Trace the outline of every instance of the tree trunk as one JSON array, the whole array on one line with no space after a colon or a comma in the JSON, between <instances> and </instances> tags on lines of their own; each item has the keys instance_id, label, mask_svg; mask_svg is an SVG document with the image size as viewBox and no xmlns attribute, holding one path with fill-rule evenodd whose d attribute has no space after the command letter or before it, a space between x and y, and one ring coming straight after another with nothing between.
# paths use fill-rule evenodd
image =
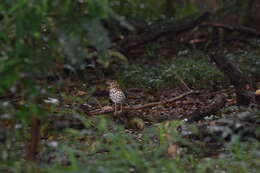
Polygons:
<instances>
[{"instance_id":1,"label":"tree trunk","mask_svg":"<svg viewBox=\"0 0 260 173\"><path fill-rule=\"evenodd\" d=\"M165 3L165 15L169 17L170 17L174 16L175 12L174 7L175 2L174 1L176 0L166 0Z\"/></svg>"},{"instance_id":2,"label":"tree trunk","mask_svg":"<svg viewBox=\"0 0 260 173\"><path fill-rule=\"evenodd\" d=\"M253 5L254 5L255 0L248 0L244 2L243 1L243 6L242 8L243 10L239 20L239 23L242 25L247 25L252 17L251 14Z\"/></svg>"},{"instance_id":3,"label":"tree trunk","mask_svg":"<svg viewBox=\"0 0 260 173\"><path fill-rule=\"evenodd\" d=\"M32 116L32 122L30 132L30 139L27 146L27 160L34 161L36 160L38 152L40 137L40 121L36 116Z\"/></svg>"}]
</instances>

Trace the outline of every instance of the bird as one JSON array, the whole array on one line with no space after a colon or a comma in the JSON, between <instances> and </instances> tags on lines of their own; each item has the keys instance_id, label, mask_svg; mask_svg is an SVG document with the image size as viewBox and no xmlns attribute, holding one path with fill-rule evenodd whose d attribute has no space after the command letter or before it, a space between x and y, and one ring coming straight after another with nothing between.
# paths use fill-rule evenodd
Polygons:
<instances>
[{"instance_id":1,"label":"bird","mask_svg":"<svg viewBox=\"0 0 260 173\"><path fill-rule=\"evenodd\" d=\"M107 80L106 83L109 87L109 96L112 101L113 102L115 106L115 111L114 113L116 116L117 112L117 104L120 104L120 112L124 111L123 110L123 104L126 98L126 97L123 91L120 87L118 83L116 82L118 81L112 80Z\"/></svg>"}]
</instances>

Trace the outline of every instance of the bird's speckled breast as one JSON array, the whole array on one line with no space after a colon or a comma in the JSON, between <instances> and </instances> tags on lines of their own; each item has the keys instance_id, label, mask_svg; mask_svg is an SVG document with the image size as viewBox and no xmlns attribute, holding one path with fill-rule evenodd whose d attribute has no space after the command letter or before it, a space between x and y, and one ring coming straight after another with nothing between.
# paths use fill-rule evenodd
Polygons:
<instances>
[{"instance_id":1,"label":"bird's speckled breast","mask_svg":"<svg viewBox=\"0 0 260 173\"><path fill-rule=\"evenodd\" d=\"M111 100L115 103L120 103L124 102L125 98L125 96L123 92L123 91L113 88L111 90L110 88L109 95Z\"/></svg>"}]
</instances>

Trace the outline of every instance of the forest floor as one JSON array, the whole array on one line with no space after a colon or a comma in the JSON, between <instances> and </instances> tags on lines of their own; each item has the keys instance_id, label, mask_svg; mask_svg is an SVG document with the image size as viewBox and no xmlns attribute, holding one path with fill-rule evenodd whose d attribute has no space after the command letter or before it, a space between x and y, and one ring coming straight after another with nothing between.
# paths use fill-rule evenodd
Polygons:
<instances>
[{"instance_id":1,"label":"forest floor","mask_svg":"<svg viewBox=\"0 0 260 173\"><path fill-rule=\"evenodd\" d=\"M246 172L250 169L253 173L260 168L259 161L259 119L260 115L259 108L245 108L236 106L236 98L235 91L227 79L208 59L206 55L195 49L185 49L166 51L155 46L149 46L144 54L133 53L127 64L120 62L113 63L109 71L98 66L85 70L82 76L73 74L57 80L48 79L48 89L57 91L44 100L42 106L48 110L48 115L42 119L39 161L42 166L55 172L57 167L64 166L72 170L110 172L120 172L124 171L133 172L170 172L174 169L180 172L189 172L192 168L196 172L222 170L233 172ZM123 112L117 115L113 115L113 104L109 101L108 88L105 82L108 78L117 80L127 96ZM230 57L239 57L235 62L241 62L243 69L249 70L246 74L252 74L252 65L255 69L255 62L246 64L245 54L251 57L259 57L259 50L255 47L247 50L236 49L235 53L229 54ZM223 96L225 103L212 113L204 115L197 120L186 121L198 112L202 111L216 101L217 96ZM16 154L21 155L26 154L21 148L22 145L17 143ZM256 70L255 81L259 88L259 70ZM18 98L14 97L10 99L18 105L23 101ZM247 117L255 116L259 117L253 120ZM135 106L144 106L143 108L134 109ZM155 103L149 106L144 105Z\"/></svg>"},{"instance_id":2,"label":"forest floor","mask_svg":"<svg viewBox=\"0 0 260 173\"><path fill-rule=\"evenodd\" d=\"M42 145L46 147L40 154L41 160L46 163L53 163L69 166L73 164L71 159L63 154L67 146L73 146L73 156L85 163L93 164L87 170L95 169L93 167L103 168L108 167L107 163L114 165L119 170L127 169L131 172L149 170L170 170L174 166L181 170L190 170L193 166L196 170L205 169L215 169L218 165L220 170L225 169L233 163L244 162L247 166L232 167L233 171L240 169L248 170L251 165L253 172L258 169L260 165L253 159L260 156L252 153L259 152L259 131L252 134L252 130L244 130L252 126L257 126L258 123L253 125L244 120L240 120L238 115L244 115L249 116L253 114L259 115L257 108L243 108L236 106L236 98L235 91L225 76L218 71L201 53L193 50L184 50L169 58L157 58L155 50L148 49L150 55L145 58L135 59L128 64L112 64L112 71L106 72L95 71L89 72L86 80L79 79L73 75L60 83L56 81L48 83L50 88L59 88L57 93L49 98L50 103L45 104L53 115L47 120L49 125L43 130ZM118 81L127 95L127 100L124 106L126 110L117 115L113 115L113 104L109 101L108 89L104 81L111 78ZM218 95L224 95L226 103L213 114L206 115L198 120L187 123L190 113L201 110L211 104ZM197 91L192 94L188 94L171 102L166 101L191 91ZM157 104L138 109L131 108L156 102ZM246 159L239 157L245 154L247 149L250 153ZM58 146L64 147L64 151L59 150ZM254 145L250 146L250 141L254 141ZM182 161L182 166L176 166ZM231 162L226 164L224 160ZM57 101L51 102L52 98ZM240 52L242 57L244 52ZM240 147L240 151L235 147ZM169 166L169 162L174 165Z\"/></svg>"}]
</instances>

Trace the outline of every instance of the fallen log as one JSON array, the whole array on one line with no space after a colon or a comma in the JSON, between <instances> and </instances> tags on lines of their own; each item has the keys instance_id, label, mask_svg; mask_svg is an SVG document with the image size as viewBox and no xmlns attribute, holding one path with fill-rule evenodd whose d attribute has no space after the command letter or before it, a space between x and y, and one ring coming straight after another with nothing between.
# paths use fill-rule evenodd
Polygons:
<instances>
[{"instance_id":1,"label":"fallen log","mask_svg":"<svg viewBox=\"0 0 260 173\"><path fill-rule=\"evenodd\" d=\"M236 91L236 96L237 104L243 106L248 106L253 102L254 98L254 96L252 82L247 76L242 73L238 66L237 66L226 57L223 55L217 54L213 54L208 57L216 64L216 65L219 70L221 71L229 78L231 83L233 84Z\"/></svg>"},{"instance_id":2,"label":"fallen log","mask_svg":"<svg viewBox=\"0 0 260 173\"><path fill-rule=\"evenodd\" d=\"M204 21L210 16L210 13L209 12L205 12L196 18L197 19L189 20L188 22L180 24L176 24L179 22L174 22L166 25L164 26L160 26L160 28L157 27L155 30L150 30L150 31L138 36L138 40L134 41L126 40L125 42L121 43L119 47L119 51L123 53L126 53L135 48L142 45L146 44L146 43L154 41L163 36L171 34L176 34L190 30L199 25ZM191 18L195 15L194 14L191 16L188 17Z\"/></svg>"}]
</instances>

